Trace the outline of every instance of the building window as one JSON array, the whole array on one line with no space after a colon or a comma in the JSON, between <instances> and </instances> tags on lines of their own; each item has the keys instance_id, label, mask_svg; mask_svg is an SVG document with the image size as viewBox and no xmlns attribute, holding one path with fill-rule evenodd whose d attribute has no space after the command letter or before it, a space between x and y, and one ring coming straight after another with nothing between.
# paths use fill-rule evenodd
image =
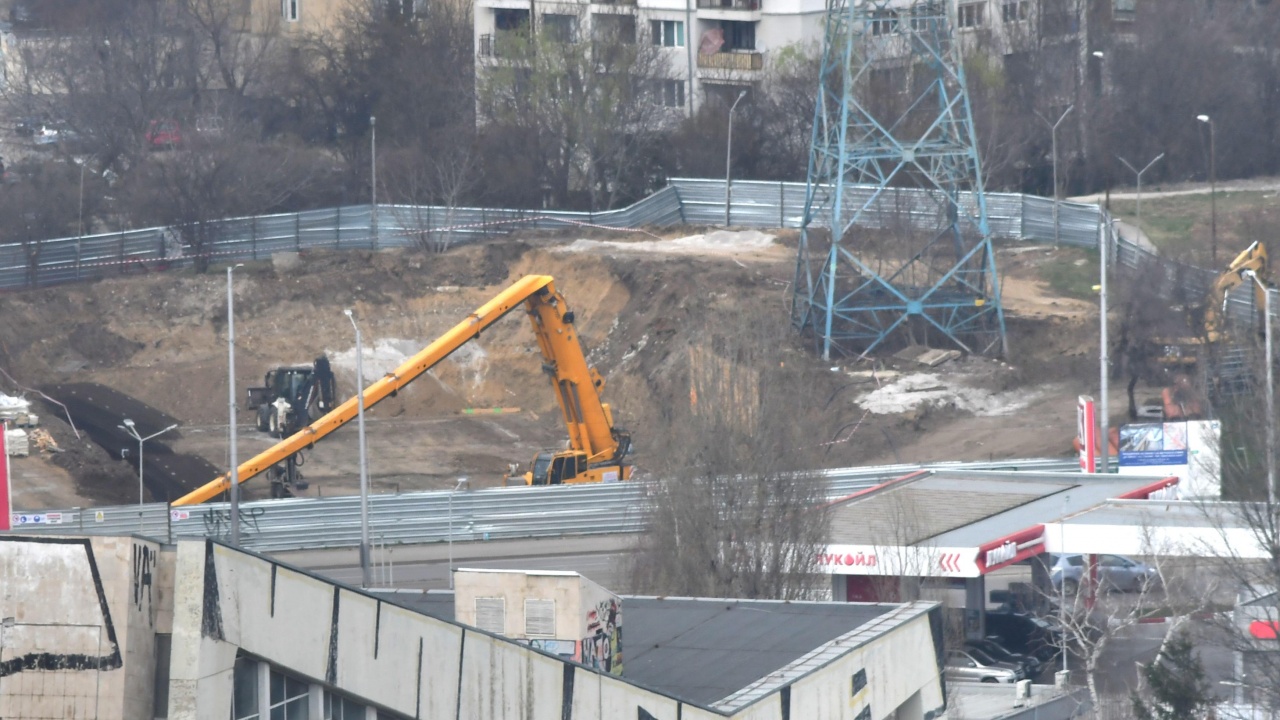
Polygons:
<instances>
[{"instance_id":1,"label":"building window","mask_svg":"<svg viewBox=\"0 0 1280 720\"><path fill-rule=\"evenodd\" d=\"M855 720L871 720L872 716L870 706L866 706L856 717Z\"/></svg>"},{"instance_id":2,"label":"building window","mask_svg":"<svg viewBox=\"0 0 1280 720\"><path fill-rule=\"evenodd\" d=\"M877 36L889 35L893 34L897 31L898 23L898 12L891 10L878 10L873 13L871 21L871 27L872 35Z\"/></svg>"},{"instance_id":3,"label":"building window","mask_svg":"<svg viewBox=\"0 0 1280 720\"><path fill-rule=\"evenodd\" d=\"M270 673L270 693L269 720L308 720L308 704L309 688L306 682L281 673L273 669Z\"/></svg>"},{"instance_id":4,"label":"building window","mask_svg":"<svg viewBox=\"0 0 1280 720\"><path fill-rule=\"evenodd\" d=\"M683 47L685 43L684 34L684 25L683 21L655 20L651 22L651 32L654 45L666 47Z\"/></svg>"},{"instance_id":5,"label":"building window","mask_svg":"<svg viewBox=\"0 0 1280 720\"><path fill-rule=\"evenodd\" d=\"M552 638L556 637L555 608L555 601L542 599L525 599L525 635L531 637Z\"/></svg>"},{"instance_id":6,"label":"building window","mask_svg":"<svg viewBox=\"0 0 1280 720\"><path fill-rule=\"evenodd\" d=\"M985 3L966 3L958 6L958 26L961 28L976 28L983 26L983 12L985 8Z\"/></svg>"},{"instance_id":7,"label":"building window","mask_svg":"<svg viewBox=\"0 0 1280 720\"><path fill-rule=\"evenodd\" d=\"M1134 20L1136 13L1136 0L1113 0L1113 20L1129 22Z\"/></svg>"},{"instance_id":8,"label":"building window","mask_svg":"<svg viewBox=\"0 0 1280 720\"><path fill-rule=\"evenodd\" d=\"M355 701L326 689L324 693L323 704L324 720L366 720L366 707Z\"/></svg>"},{"instance_id":9,"label":"building window","mask_svg":"<svg viewBox=\"0 0 1280 720\"><path fill-rule=\"evenodd\" d=\"M258 698L258 665L255 661L242 657L236 659L233 672L233 697L232 720L260 720L260 714Z\"/></svg>"},{"instance_id":10,"label":"building window","mask_svg":"<svg viewBox=\"0 0 1280 720\"><path fill-rule=\"evenodd\" d=\"M592 33L595 40L608 43L634 44L636 40L636 19L634 15L622 15L598 13L592 16Z\"/></svg>"},{"instance_id":11,"label":"building window","mask_svg":"<svg viewBox=\"0 0 1280 720\"><path fill-rule=\"evenodd\" d=\"M547 13L542 15L542 30L546 37L554 42L565 43L577 43L577 18L573 15L553 14Z\"/></svg>"},{"instance_id":12,"label":"building window","mask_svg":"<svg viewBox=\"0 0 1280 720\"><path fill-rule=\"evenodd\" d=\"M756 47L756 26L754 22L732 21L722 21L721 26L723 30L724 44L722 51L754 51Z\"/></svg>"},{"instance_id":13,"label":"building window","mask_svg":"<svg viewBox=\"0 0 1280 720\"><path fill-rule=\"evenodd\" d=\"M295 22L299 20L300 9L299 7L301 0L282 0L282 15L285 20L291 22Z\"/></svg>"},{"instance_id":14,"label":"building window","mask_svg":"<svg viewBox=\"0 0 1280 720\"><path fill-rule=\"evenodd\" d=\"M861 669L852 676L852 694L855 695L865 688L867 684L867 674L865 669Z\"/></svg>"},{"instance_id":15,"label":"building window","mask_svg":"<svg viewBox=\"0 0 1280 720\"><path fill-rule=\"evenodd\" d=\"M946 10L940 3L933 0L918 0L912 7L910 12L912 30L921 32L930 30L935 27L941 18L945 16Z\"/></svg>"},{"instance_id":16,"label":"building window","mask_svg":"<svg viewBox=\"0 0 1280 720\"><path fill-rule=\"evenodd\" d=\"M1027 0L1005 0L1001 7L1002 13L1002 21L1005 23L1010 23L1027 20L1028 15L1028 4Z\"/></svg>"},{"instance_id":17,"label":"building window","mask_svg":"<svg viewBox=\"0 0 1280 720\"><path fill-rule=\"evenodd\" d=\"M685 107L685 85L683 80L658 80L655 93L655 103L664 107L681 108Z\"/></svg>"}]
</instances>

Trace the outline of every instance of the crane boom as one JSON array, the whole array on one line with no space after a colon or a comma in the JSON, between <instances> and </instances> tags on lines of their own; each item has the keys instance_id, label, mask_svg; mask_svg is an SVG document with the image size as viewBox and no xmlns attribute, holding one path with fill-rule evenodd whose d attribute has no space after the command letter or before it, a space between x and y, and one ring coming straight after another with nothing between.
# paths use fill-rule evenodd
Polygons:
<instances>
[{"instance_id":1,"label":"crane boom","mask_svg":"<svg viewBox=\"0 0 1280 720\"><path fill-rule=\"evenodd\" d=\"M609 407L599 400L604 381L595 369L588 366L573 324L574 316L554 286L552 276L530 275L517 281L387 375L365 388L363 394L366 409L393 395L499 320L521 303L525 303L543 356L543 368L551 376L574 450L586 453L592 465L607 461L620 462L629 447L629 437L613 430ZM237 479L243 483L319 441L355 418L359 407L359 395L347 400L319 419L239 466ZM230 488L228 473L174 501L173 505L189 505L205 502ZM627 467L621 474L624 479L629 475Z\"/></svg>"}]
</instances>

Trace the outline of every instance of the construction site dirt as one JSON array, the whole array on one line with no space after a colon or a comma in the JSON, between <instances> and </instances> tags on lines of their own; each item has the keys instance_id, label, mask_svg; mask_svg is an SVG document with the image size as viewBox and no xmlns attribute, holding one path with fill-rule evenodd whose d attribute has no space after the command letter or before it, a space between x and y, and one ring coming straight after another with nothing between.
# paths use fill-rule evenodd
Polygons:
<instances>
[{"instance_id":1,"label":"construction site dirt","mask_svg":"<svg viewBox=\"0 0 1280 720\"><path fill-rule=\"evenodd\" d=\"M352 308L363 332L365 381L380 378L522 274L551 274L573 309L588 358L608 380L604 393L620 425L633 432L637 476L661 449L646 442L645 426L665 407L691 402L688 365L727 311L748 312L755 322L787 326L794 269L794 233L706 233L683 227L660 238L605 232L539 233L460 246L440 255L417 250L306 253L293 264L263 258L234 272L239 459L243 462L274 443L244 407L245 387L261 384L267 368L329 356L342 400L355 394L355 339L344 309ZM45 403L40 420L64 450L13 460L14 505L22 509L137 503L136 441L117 427L129 416L147 435L175 422L179 428L145 443L148 500L168 498L213 479L228 468L226 274L172 271L8 294L0 321L0 354L6 392L38 400L37 388L67 407ZM1097 302L1061 296L1048 288L1043 266L1082 263L1085 254L1066 249L1009 247L999 255L1010 348L1008 359L961 357L933 368L892 357L824 361L794 334L786 366L813 376L835 402L848 403L854 421L815 441L814 466L1058 456L1068 452L1075 425L1075 397L1097 391ZM475 487L498 484L510 463L525 463L539 450L564 445L565 431L525 314L516 311L401 392L368 412L368 473L375 493L447 488L466 475ZM306 495L342 495L359 489L355 422L305 452ZM245 484L246 498L268 497L269 484L262 477Z\"/></svg>"}]
</instances>

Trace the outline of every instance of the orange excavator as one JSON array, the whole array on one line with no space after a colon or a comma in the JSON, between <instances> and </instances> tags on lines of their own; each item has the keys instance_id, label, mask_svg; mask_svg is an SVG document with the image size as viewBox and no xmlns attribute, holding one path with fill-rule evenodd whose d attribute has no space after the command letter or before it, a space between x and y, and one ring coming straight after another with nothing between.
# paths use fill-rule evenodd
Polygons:
<instances>
[{"instance_id":1,"label":"orange excavator","mask_svg":"<svg viewBox=\"0 0 1280 720\"><path fill-rule=\"evenodd\" d=\"M611 409L601 398L605 380L587 363L574 322L575 317L549 275L524 276L387 375L365 388L363 395L366 410L398 392L523 303L543 356L543 369L552 382L569 436L568 449L538 453L526 473L516 475L516 467L508 477L533 486L629 480L632 468L625 460L631 448L630 434L614 426ZM267 471L312 446L358 416L359 396L355 396L238 467L237 478L242 483ZM230 489L230 474L220 477L173 502L176 506L203 503Z\"/></svg>"}]
</instances>

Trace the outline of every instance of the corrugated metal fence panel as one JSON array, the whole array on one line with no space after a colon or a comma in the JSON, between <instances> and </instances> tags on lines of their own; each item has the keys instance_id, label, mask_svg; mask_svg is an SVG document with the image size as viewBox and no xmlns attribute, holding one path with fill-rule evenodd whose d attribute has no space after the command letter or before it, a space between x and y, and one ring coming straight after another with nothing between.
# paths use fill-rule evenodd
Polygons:
<instances>
[{"instance_id":1,"label":"corrugated metal fence panel","mask_svg":"<svg viewBox=\"0 0 1280 720\"><path fill-rule=\"evenodd\" d=\"M1059 202L1058 207L1058 234L1061 244L1082 247L1097 247L1100 228L1110 222L1099 206L1065 202ZM1021 239L1054 243L1055 235L1053 200L1032 196L1023 196Z\"/></svg>"},{"instance_id":2,"label":"corrugated metal fence panel","mask_svg":"<svg viewBox=\"0 0 1280 720\"><path fill-rule=\"evenodd\" d=\"M519 228L555 228L578 224L623 228L685 224L723 225L725 188L723 180L676 178L665 188L627 207L598 213L458 207L380 205L377 212L378 236L375 241L368 204L217 221L208 224L209 247L204 251L220 261L261 259L282 251L403 247L447 238L450 245ZM44 286L115 275L139 264L153 270L158 263L181 267L192 263L192 253L175 229L159 227L73 238L42 240L33 284ZM858 215L860 226L887 229L904 224L921 229L937 229L944 221L940 206L921 189L846 186L844 217ZM733 225L772 228L799 228L804 218L807 188L802 182L733 181L730 220ZM1014 194L991 193L986 197L992 233L1000 237L1053 240L1052 200ZM1060 203L1061 242L1081 246L1095 245L1100 211L1097 206ZM22 244L0 244L0 288L21 288L33 283ZM821 223L831 189L819 186L815 191L815 222ZM1119 247L1119 259L1127 265L1137 262L1128 248ZM974 199L966 194L964 202L971 207Z\"/></svg>"},{"instance_id":3,"label":"corrugated metal fence panel","mask_svg":"<svg viewBox=\"0 0 1280 720\"><path fill-rule=\"evenodd\" d=\"M637 532L642 530L647 502L645 485L639 482L550 488L498 488L456 493L428 492L370 496L370 536L375 543L393 545L432 542L448 539L451 523L455 540L477 540ZM358 545L360 529L358 496L328 498L304 498L243 503L240 511L242 542L246 547L262 551L348 547ZM212 503L188 508L171 508L160 504L19 513L22 532L115 535L138 533L163 539L229 536L230 510L226 503ZM943 469L1067 471L1076 468L1074 459L1032 459L969 463L907 464L833 470L822 473L829 483L828 494L834 499L926 467ZM59 523L48 524L51 514Z\"/></svg>"}]
</instances>

